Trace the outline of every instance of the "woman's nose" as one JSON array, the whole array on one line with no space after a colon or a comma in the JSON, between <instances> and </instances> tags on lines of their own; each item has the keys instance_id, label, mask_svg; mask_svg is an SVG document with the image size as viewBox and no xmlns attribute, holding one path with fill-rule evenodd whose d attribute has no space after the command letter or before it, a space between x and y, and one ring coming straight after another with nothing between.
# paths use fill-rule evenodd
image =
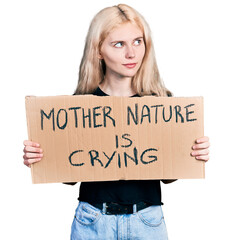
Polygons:
<instances>
[{"instance_id":1,"label":"woman's nose","mask_svg":"<svg viewBox=\"0 0 233 240\"><path fill-rule=\"evenodd\" d=\"M132 46L128 46L126 50L126 54L125 57L131 59L135 57L135 52Z\"/></svg>"}]
</instances>

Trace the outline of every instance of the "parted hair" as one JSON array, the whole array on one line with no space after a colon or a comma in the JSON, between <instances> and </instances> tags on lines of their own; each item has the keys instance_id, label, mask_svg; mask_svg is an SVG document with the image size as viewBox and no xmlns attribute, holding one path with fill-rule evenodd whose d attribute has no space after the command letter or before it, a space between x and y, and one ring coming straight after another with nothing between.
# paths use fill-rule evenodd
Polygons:
<instances>
[{"instance_id":1,"label":"parted hair","mask_svg":"<svg viewBox=\"0 0 233 240\"><path fill-rule=\"evenodd\" d=\"M109 33L118 27L125 23L130 23L136 25L142 32L145 45L145 54L140 68L132 79L132 87L135 92L141 96L147 95L166 96L170 96L171 94L165 87L159 73L156 61L150 28L148 24L145 20L143 16L130 6L124 4L120 4L115 6L105 8L96 14L91 22L86 39L84 50L79 69L79 75L78 84L74 94L92 94L95 90L104 79L106 68L104 60L99 58L100 49L103 42Z\"/></svg>"}]
</instances>

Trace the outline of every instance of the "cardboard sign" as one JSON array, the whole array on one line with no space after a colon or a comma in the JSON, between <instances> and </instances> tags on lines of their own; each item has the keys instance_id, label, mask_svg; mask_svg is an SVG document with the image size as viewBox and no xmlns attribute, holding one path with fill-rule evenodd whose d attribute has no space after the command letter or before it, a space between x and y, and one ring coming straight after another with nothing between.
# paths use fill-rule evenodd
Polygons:
<instances>
[{"instance_id":1,"label":"cardboard sign","mask_svg":"<svg viewBox=\"0 0 233 240\"><path fill-rule=\"evenodd\" d=\"M142 97L102 97L90 95L76 96L32 97L26 97L26 108L29 140L40 143L44 156L40 162L33 164L32 168L32 177L33 183L93 181L103 181L125 179L170 179L193 178L204 178L204 163L191 156L192 147L196 139L203 136L203 97L186 98L146 96Z\"/></svg>"}]
</instances>

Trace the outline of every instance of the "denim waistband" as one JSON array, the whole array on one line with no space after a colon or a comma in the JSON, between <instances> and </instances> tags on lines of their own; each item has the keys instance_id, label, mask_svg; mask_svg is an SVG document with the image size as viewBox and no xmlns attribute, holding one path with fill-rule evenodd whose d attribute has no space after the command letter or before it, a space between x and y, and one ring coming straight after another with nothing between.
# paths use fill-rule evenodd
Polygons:
<instances>
[{"instance_id":1,"label":"denim waistband","mask_svg":"<svg viewBox=\"0 0 233 240\"><path fill-rule=\"evenodd\" d=\"M125 214L129 214L136 213L136 212L153 205L145 202L141 202L134 204L122 204L110 202L111 203L102 203L90 204L97 208L101 210L102 210L103 214L112 215Z\"/></svg>"}]
</instances>

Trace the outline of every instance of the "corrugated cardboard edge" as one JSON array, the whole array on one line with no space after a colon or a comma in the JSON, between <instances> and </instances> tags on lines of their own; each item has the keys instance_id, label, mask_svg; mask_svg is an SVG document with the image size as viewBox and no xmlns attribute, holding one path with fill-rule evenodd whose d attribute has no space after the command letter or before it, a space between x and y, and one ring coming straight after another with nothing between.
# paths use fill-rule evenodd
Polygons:
<instances>
[{"instance_id":1,"label":"corrugated cardboard edge","mask_svg":"<svg viewBox=\"0 0 233 240\"><path fill-rule=\"evenodd\" d=\"M203 116L202 114L203 120L202 118L203 127L202 125L203 132L203 136L205 136L204 130L205 128L204 129L205 124L204 119L205 119L204 114L204 97L200 97L202 102L202 106L201 104L202 108L202 110ZM203 160L203 178L204 180L206 176L205 175L205 163Z\"/></svg>"},{"instance_id":2,"label":"corrugated cardboard edge","mask_svg":"<svg viewBox=\"0 0 233 240\"><path fill-rule=\"evenodd\" d=\"M27 126L28 140L32 141L31 140L31 130L29 122L29 117L28 112L29 114L28 104L27 104L30 100L31 99L36 97L34 96L26 96L25 99L25 104L26 114ZM33 166L31 166L31 171L32 183L34 183L33 178Z\"/></svg>"},{"instance_id":3,"label":"corrugated cardboard edge","mask_svg":"<svg viewBox=\"0 0 233 240\"><path fill-rule=\"evenodd\" d=\"M203 137L205 136L204 133L204 97L202 96L197 97L201 103L200 106L203 108L201 109L202 115L202 122L203 126L200 127L203 129L202 136L199 137ZM202 179L205 179L205 161L202 161L202 176L198 178ZM198 160L196 161L200 161L202 160ZM194 145L196 143L195 141Z\"/></svg>"}]
</instances>

